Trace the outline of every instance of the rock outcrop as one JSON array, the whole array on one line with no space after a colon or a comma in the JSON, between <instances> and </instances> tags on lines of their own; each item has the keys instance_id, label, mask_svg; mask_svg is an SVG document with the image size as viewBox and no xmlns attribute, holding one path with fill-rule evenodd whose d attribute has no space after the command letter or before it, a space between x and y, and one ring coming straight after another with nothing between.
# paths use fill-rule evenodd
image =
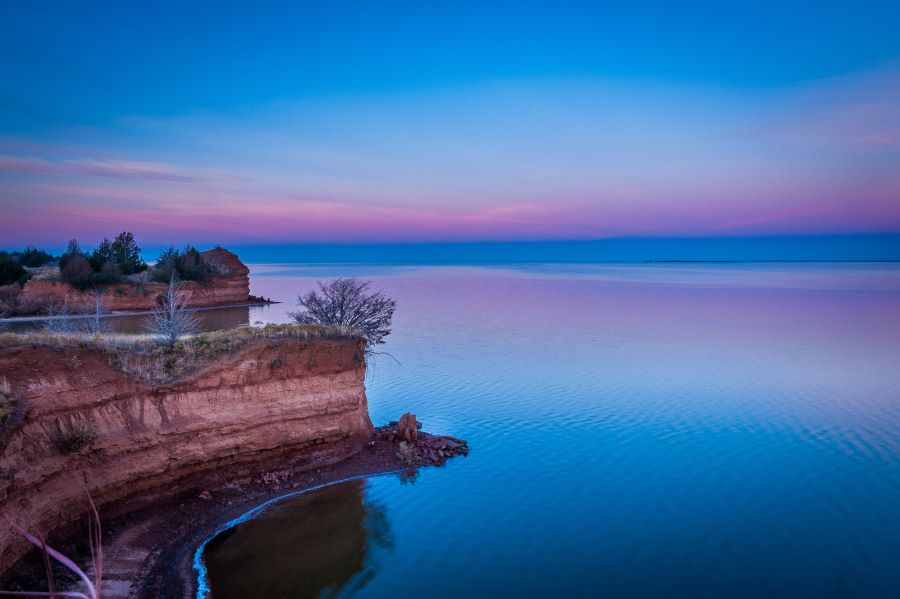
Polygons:
<instances>
[{"instance_id":1,"label":"rock outcrop","mask_svg":"<svg viewBox=\"0 0 900 599\"><path fill-rule=\"evenodd\" d=\"M202 283L191 281L185 282L183 290L188 304L194 307L212 307L245 303L249 301L249 268L240 261L237 255L223 248L216 248L201 253L206 263L212 267L213 273L209 280ZM16 297L21 313L37 313L49 306L60 305L66 297L71 306L92 305L93 291L80 291L58 280L35 279L26 283ZM123 283L99 286L109 309L113 311L146 311L152 308L156 299L166 288L165 283L147 283L140 285Z\"/></svg>"},{"instance_id":2,"label":"rock outcrop","mask_svg":"<svg viewBox=\"0 0 900 599\"><path fill-rule=\"evenodd\" d=\"M233 464L247 463L318 444L358 439L363 447L373 434L364 387L363 341L359 339L262 339L254 341L178 380L155 387L137 382L113 367L104 351L96 348L8 347L0 349L0 372L26 408L22 419L0 442L0 572L25 553L26 545L11 529L12 522L43 534L66 526L84 514L86 488L100 506L139 494L149 495L204 472Z\"/></svg>"},{"instance_id":3,"label":"rock outcrop","mask_svg":"<svg viewBox=\"0 0 900 599\"><path fill-rule=\"evenodd\" d=\"M468 442L452 436L431 434L421 431L421 424L412 413L404 413L398 421L393 421L386 425L376 429L377 437L392 442L399 443L400 448L396 455L409 466L426 465L441 465L451 458L460 455L467 456L469 452Z\"/></svg>"}]
</instances>

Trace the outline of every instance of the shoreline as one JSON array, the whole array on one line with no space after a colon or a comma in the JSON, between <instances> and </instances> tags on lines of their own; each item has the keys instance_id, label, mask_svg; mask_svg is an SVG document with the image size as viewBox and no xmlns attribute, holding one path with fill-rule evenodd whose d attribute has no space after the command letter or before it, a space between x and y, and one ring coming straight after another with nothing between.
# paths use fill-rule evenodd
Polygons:
<instances>
[{"instance_id":1,"label":"shoreline","mask_svg":"<svg viewBox=\"0 0 900 599\"><path fill-rule=\"evenodd\" d=\"M208 570L203 560L203 556L209 544L222 534L262 513L270 506L287 499L311 492L354 481L404 473L409 467L375 473L366 473L354 475L298 489L275 497L255 506L237 517L224 523L209 536L200 543L193 553L191 565L194 576L194 587L196 599L207 599L212 591L208 577Z\"/></svg>"},{"instance_id":2,"label":"shoreline","mask_svg":"<svg viewBox=\"0 0 900 599\"><path fill-rule=\"evenodd\" d=\"M208 542L231 527L252 517L267 506L286 498L344 482L377 476L394 475L415 478L419 468L430 466L442 467L451 456L431 459L424 450L418 463L409 463L400 458L393 424L375 428L371 437L315 446L283 454L271 453L252 462L237 464L191 477L166 490L134 496L106 507L101 514L104 535L103 548L105 559L102 595L105 599L203 599L210 588L200 583L196 562ZM9 590L39 588L46 581L42 563L35 553L25 558L6 576L2 588ZM52 534L50 544L69 552L77 564L89 565L90 555L85 542L87 528L81 526ZM448 438L419 431L419 439L425 444ZM76 587L73 581L59 577L58 582Z\"/></svg>"},{"instance_id":3,"label":"shoreline","mask_svg":"<svg viewBox=\"0 0 900 599\"><path fill-rule=\"evenodd\" d=\"M259 307L278 304L283 302L273 301L266 301L259 298L259 301L252 301L209 306L191 307L190 310L201 311L208 311L224 309L247 307ZM0 318L0 323L14 324L15 323L44 322L50 320L55 317L47 316L30 315L26 316L17 316ZM102 318L111 318L147 315L153 313L149 310L131 311L124 311L120 310L110 312L102 315ZM90 314L72 314L64 318L74 320L94 317Z\"/></svg>"}]
</instances>

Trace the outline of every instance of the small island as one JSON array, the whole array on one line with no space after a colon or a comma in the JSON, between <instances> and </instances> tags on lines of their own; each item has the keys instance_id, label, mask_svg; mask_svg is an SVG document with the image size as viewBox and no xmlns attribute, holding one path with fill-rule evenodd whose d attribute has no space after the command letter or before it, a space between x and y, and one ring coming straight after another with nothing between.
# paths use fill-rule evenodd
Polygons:
<instances>
[{"instance_id":1,"label":"small island","mask_svg":"<svg viewBox=\"0 0 900 599\"><path fill-rule=\"evenodd\" d=\"M131 233L126 231L90 250L83 250L77 240L71 240L65 253L60 256L32 247L14 253L0 252L0 317L41 317L65 311L69 315L93 311L99 298L105 311L114 313L150 311L174 275L182 284L180 289L189 307L200 308L252 305L268 302L250 294L248 267L241 262L237 255L220 246L203 252L190 245L181 250L171 247L163 251L151 266L141 258L141 250Z\"/></svg>"}]
</instances>

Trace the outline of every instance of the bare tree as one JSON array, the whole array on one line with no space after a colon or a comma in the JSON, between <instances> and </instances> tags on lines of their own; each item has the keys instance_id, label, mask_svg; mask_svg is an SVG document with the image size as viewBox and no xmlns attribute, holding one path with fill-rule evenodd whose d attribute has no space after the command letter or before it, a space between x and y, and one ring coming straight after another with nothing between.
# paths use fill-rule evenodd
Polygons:
<instances>
[{"instance_id":1,"label":"bare tree","mask_svg":"<svg viewBox=\"0 0 900 599\"><path fill-rule=\"evenodd\" d=\"M68 296L65 296L61 305L52 305L45 308L47 315L46 319L41 322L41 329L45 332L54 335L72 335L79 332L77 325L73 319L74 312L69 305Z\"/></svg>"},{"instance_id":2,"label":"bare tree","mask_svg":"<svg viewBox=\"0 0 900 599\"><path fill-rule=\"evenodd\" d=\"M183 290L183 285L177 281L173 275L165 292L157 298L157 302L152 312L145 321L144 330L149 334L161 337L170 346L174 345L181 337L197 331L199 327L199 321L196 311L188 307L186 295Z\"/></svg>"},{"instance_id":3,"label":"bare tree","mask_svg":"<svg viewBox=\"0 0 900 599\"><path fill-rule=\"evenodd\" d=\"M93 295L93 299L86 307L84 311L86 315L82 322L82 331L89 335L101 335L109 332L112 327L107 317L111 313L108 305L100 291L95 289Z\"/></svg>"},{"instance_id":4,"label":"bare tree","mask_svg":"<svg viewBox=\"0 0 900 599\"><path fill-rule=\"evenodd\" d=\"M391 321L397 302L380 292L369 293L370 282L352 278L341 278L326 282L318 282L319 291L312 291L298 297L298 306L302 309L288 314L300 324L318 324L336 327L347 333L356 333L364 336L370 346L384 344L384 338L391 333Z\"/></svg>"}]
</instances>

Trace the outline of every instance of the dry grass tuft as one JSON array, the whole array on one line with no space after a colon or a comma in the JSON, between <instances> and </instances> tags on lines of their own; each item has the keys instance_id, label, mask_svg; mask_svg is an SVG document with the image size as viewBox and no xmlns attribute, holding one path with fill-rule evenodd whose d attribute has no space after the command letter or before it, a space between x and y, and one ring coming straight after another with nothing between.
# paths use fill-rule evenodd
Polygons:
<instances>
[{"instance_id":1,"label":"dry grass tuft","mask_svg":"<svg viewBox=\"0 0 900 599\"><path fill-rule=\"evenodd\" d=\"M11 385L6 377L0 377L0 428L2 428L5 424L16 412L16 402Z\"/></svg>"},{"instance_id":2,"label":"dry grass tuft","mask_svg":"<svg viewBox=\"0 0 900 599\"><path fill-rule=\"evenodd\" d=\"M23 410L23 402L6 377L0 376L0 448L4 447L10 434L22 420Z\"/></svg>"},{"instance_id":3,"label":"dry grass tuft","mask_svg":"<svg viewBox=\"0 0 900 599\"><path fill-rule=\"evenodd\" d=\"M260 327L243 326L227 330L202 333L183 338L170 347L147 335L98 334L91 336L80 334L54 334L44 331L26 334L0 333L0 347L46 347L58 349L98 349L106 354L108 363L134 380L149 384L159 384L174 381L193 372L219 358L233 353L250 343L262 339L298 339L305 340L328 339L345 339L351 337L339 329L317 325L275 324ZM273 362L273 369L281 365Z\"/></svg>"},{"instance_id":4,"label":"dry grass tuft","mask_svg":"<svg viewBox=\"0 0 900 599\"><path fill-rule=\"evenodd\" d=\"M418 452L414 444L404 441L400 441L398 445L398 450L396 453L396 457L409 466L416 465L420 459Z\"/></svg>"},{"instance_id":5,"label":"dry grass tuft","mask_svg":"<svg viewBox=\"0 0 900 599\"><path fill-rule=\"evenodd\" d=\"M98 434L96 430L92 424L78 421L69 428L60 431L55 440L56 447L62 453L73 453L83 448L91 445L96 441Z\"/></svg>"},{"instance_id":6,"label":"dry grass tuft","mask_svg":"<svg viewBox=\"0 0 900 599\"><path fill-rule=\"evenodd\" d=\"M348 337L336 329L318 326L289 324L260 327L243 326L233 329L199 334L180 340L170 347L149 341L129 346L109 345L105 349L111 364L135 380L152 384L167 383L188 375L219 358L232 354L248 344L261 339L300 339L307 340Z\"/></svg>"}]
</instances>

